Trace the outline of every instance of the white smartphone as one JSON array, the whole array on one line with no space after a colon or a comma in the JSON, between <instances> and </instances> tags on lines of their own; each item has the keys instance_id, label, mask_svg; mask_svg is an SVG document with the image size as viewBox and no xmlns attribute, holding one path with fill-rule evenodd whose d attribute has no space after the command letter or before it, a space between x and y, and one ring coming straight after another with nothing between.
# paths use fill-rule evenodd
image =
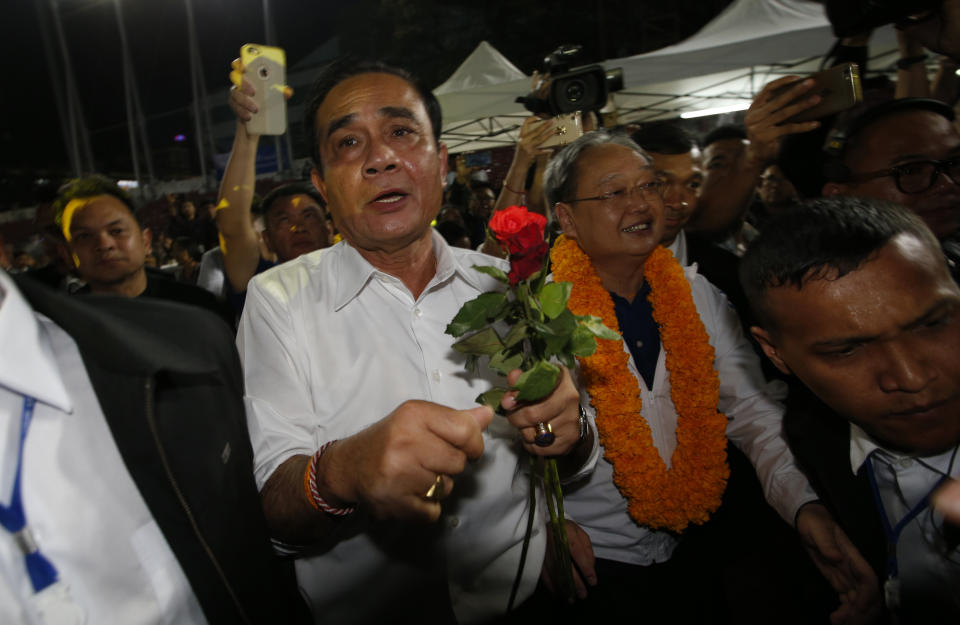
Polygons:
<instances>
[{"instance_id":1,"label":"white smartphone","mask_svg":"<svg viewBox=\"0 0 960 625\"><path fill-rule=\"evenodd\" d=\"M285 81L285 51L280 48L255 44L245 44L241 49L241 60L245 69L245 77L253 86L255 90L254 100L258 110L246 124L249 134L266 135L282 135L286 130L287 123L286 114L286 99L284 95Z\"/></svg>"}]
</instances>

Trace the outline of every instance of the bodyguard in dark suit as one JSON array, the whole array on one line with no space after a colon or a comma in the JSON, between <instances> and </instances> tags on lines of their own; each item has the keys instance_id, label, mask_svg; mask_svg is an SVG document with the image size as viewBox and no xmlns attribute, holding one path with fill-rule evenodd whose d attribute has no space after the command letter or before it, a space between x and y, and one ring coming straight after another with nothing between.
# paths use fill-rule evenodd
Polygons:
<instances>
[{"instance_id":1,"label":"bodyguard in dark suit","mask_svg":"<svg viewBox=\"0 0 960 625\"><path fill-rule=\"evenodd\" d=\"M876 200L837 197L804 204L771 220L742 260L741 279L760 322L752 331L771 361L784 373L794 375L803 388L789 396L785 424L793 451L822 500L863 556L851 560L851 578L834 585L843 594L877 598L875 609L862 604L845 612L848 622L953 623L960 622L960 553L956 528L928 504L931 494L960 473L957 457L960 435L960 290L953 280L937 239L919 217L900 206Z\"/></svg>"}]
</instances>

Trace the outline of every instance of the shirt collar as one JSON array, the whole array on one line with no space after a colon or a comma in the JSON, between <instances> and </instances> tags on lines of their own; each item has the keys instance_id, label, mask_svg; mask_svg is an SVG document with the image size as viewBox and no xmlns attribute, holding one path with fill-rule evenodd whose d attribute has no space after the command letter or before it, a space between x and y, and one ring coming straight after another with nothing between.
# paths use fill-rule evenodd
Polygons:
<instances>
[{"instance_id":1,"label":"shirt collar","mask_svg":"<svg viewBox=\"0 0 960 625\"><path fill-rule=\"evenodd\" d=\"M913 458L913 455L893 451L884 447L873 439L858 425L850 423L850 459L852 472L856 475L871 456L875 456L889 464L902 459ZM926 464L940 470L945 471L949 468L950 460L953 455L952 449L932 457L924 457Z\"/></svg>"},{"instance_id":2,"label":"shirt collar","mask_svg":"<svg viewBox=\"0 0 960 625\"><path fill-rule=\"evenodd\" d=\"M685 231L681 229L678 233L674 241L667 247L682 266L688 265L687 254L687 248L685 236Z\"/></svg>"},{"instance_id":3,"label":"shirt collar","mask_svg":"<svg viewBox=\"0 0 960 625\"><path fill-rule=\"evenodd\" d=\"M66 412L72 411L72 403L63 383L46 331L37 320L46 318L34 312L7 274L0 269L0 290L2 294L0 301L0 345L3 345L4 358L0 358L0 385L15 393L28 396Z\"/></svg>"},{"instance_id":4,"label":"shirt collar","mask_svg":"<svg viewBox=\"0 0 960 625\"><path fill-rule=\"evenodd\" d=\"M396 280L396 278L377 269L347 242L343 241L333 249L338 255L338 266L335 273L338 277L335 304L335 310L340 310L361 293L375 275L385 276L389 279ZM454 253L440 234L431 227L431 238L436 261L436 271L426 290L430 289L433 285L444 282L456 273L467 282L479 290L483 290L479 279L480 273L470 267L466 267Z\"/></svg>"}]
</instances>

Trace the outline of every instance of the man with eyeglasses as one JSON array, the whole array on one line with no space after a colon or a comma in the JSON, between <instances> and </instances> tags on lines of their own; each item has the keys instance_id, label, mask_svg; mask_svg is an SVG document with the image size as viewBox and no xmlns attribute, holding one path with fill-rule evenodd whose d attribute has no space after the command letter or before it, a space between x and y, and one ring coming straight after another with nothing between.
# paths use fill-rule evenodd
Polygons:
<instances>
[{"instance_id":1,"label":"man with eyeglasses","mask_svg":"<svg viewBox=\"0 0 960 625\"><path fill-rule=\"evenodd\" d=\"M693 267L683 267L660 246L664 231L662 184L648 155L629 138L600 131L588 133L566 146L551 159L544 176L544 192L565 235L554 246L554 279L573 282L571 308L598 316L621 333L624 345L598 346L597 358L584 365L584 380L601 429L603 456L593 473L565 484L564 502L573 557L579 573L590 587L581 603L560 607L556 617L566 620L610 621L635 618L639 605L650 622L713 623L727 621L717 562L705 562L683 539L691 533L689 526L704 522L717 505L704 505L701 488L717 492L717 504L726 479L725 454L727 438L740 447L753 461L768 500L785 521L795 526L811 555L843 597L834 623L859 623L846 617L869 610L871 594L859 594L855 572L869 569L812 491L781 435L783 384L766 384L759 363L726 299ZM682 389L705 389L716 383L697 403L708 410L695 410ZM758 617L764 609L759 600L744 607ZM698 365L705 367L695 380L686 378ZM691 433L704 445L693 451ZM689 457L698 457L696 465L685 465Z\"/></svg>"},{"instance_id":2,"label":"man with eyeglasses","mask_svg":"<svg viewBox=\"0 0 960 625\"><path fill-rule=\"evenodd\" d=\"M849 195L893 201L908 208L922 219L940 241L951 265L951 271L956 280L960 275L960 176L960 135L953 123L955 115L953 110L943 102L924 98L905 98L891 101L866 109L844 123L838 124L828 137L825 147L827 158L824 164L825 183L822 189L822 196Z\"/></svg>"}]
</instances>

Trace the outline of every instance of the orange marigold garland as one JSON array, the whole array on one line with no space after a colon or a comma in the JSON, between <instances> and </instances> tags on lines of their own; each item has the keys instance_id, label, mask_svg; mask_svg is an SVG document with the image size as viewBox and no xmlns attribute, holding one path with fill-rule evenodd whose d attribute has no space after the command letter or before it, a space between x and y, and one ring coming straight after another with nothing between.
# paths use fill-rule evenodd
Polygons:
<instances>
[{"instance_id":1,"label":"orange marigold garland","mask_svg":"<svg viewBox=\"0 0 960 625\"><path fill-rule=\"evenodd\" d=\"M597 415L596 422L606 458L614 465L613 481L627 501L629 514L639 525L680 532L691 523L702 523L719 507L729 474L726 458L726 417L717 411L719 380L713 364L715 354L694 303L685 273L670 251L659 245L644 263L644 275L651 287L650 299L670 374L671 395L678 417L676 446L669 471L654 445L650 428L641 414L642 402L637 380L629 370L629 355L618 341L599 341L594 355L580 359L583 377ZM575 315L598 315L607 327L620 332L612 300L589 259L574 240L560 236L551 253L555 281L569 281L574 284L568 306Z\"/></svg>"}]
</instances>

